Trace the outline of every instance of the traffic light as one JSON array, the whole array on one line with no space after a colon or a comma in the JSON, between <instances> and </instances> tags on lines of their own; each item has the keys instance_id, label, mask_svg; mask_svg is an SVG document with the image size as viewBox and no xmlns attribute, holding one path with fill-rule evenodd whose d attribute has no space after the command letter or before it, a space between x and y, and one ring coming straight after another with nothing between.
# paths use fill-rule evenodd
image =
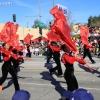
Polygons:
<instances>
[{"instance_id":1,"label":"traffic light","mask_svg":"<svg viewBox=\"0 0 100 100\"><path fill-rule=\"evenodd\" d=\"M39 27L39 32L42 36L42 29L43 28Z\"/></svg>"},{"instance_id":2,"label":"traffic light","mask_svg":"<svg viewBox=\"0 0 100 100\"><path fill-rule=\"evenodd\" d=\"M13 21L16 22L16 14L13 14Z\"/></svg>"},{"instance_id":3,"label":"traffic light","mask_svg":"<svg viewBox=\"0 0 100 100\"><path fill-rule=\"evenodd\" d=\"M50 28L51 26L51 22L49 22Z\"/></svg>"}]
</instances>

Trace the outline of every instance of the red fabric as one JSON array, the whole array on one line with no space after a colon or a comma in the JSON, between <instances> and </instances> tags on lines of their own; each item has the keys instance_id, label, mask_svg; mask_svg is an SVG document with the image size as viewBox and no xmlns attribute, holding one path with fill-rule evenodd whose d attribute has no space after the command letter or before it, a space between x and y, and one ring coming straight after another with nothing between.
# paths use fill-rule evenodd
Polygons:
<instances>
[{"instance_id":1,"label":"red fabric","mask_svg":"<svg viewBox=\"0 0 100 100\"><path fill-rule=\"evenodd\" d=\"M44 37L42 37L42 41L47 41L48 39Z\"/></svg>"},{"instance_id":2,"label":"red fabric","mask_svg":"<svg viewBox=\"0 0 100 100\"><path fill-rule=\"evenodd\" d=\"M17 55L12 53L12 55L11 52L13 51L9 50L11 51L8 51L2 48L2 50L1 50L3 55L4 61L7 61L11 58L9 57L12 57L17 60L18 59L21 57Z\"/></svg>"},{"instance_id":3,"label":"red fabric","mask_svg":"<svg viewBox=\"0 0 100 100\"><path fill-rule=\"evenodd\" d=\"M18 60L21 61L22 61L22 57L19 57Z\"/></svg>"},{"instance_id":4,"label":"red fabric","mask_svg":"<svg viewBox=\"0 0 100 100\"><path fill-rule=\"evenodd\" d=\"M2 51L4 61L8 61L10 58L11 51L8 51L2 48L1 52Z\"/></svg>"},{"instance_id":5,"label":"red fabric","mask_svg":"<svg viewBox=\"0 0 100 100\"><path fill-rule=\"evenodd\" d=\"M58 36L52 31L50 31L50 32L46 34L48 38L49 41L55 41L59 40Z\"/></svg>"},{"instance_id":6,"label":"red fabric","mask_svg":"<svg viewBox=\"0 0 100 100\"><path fill-rule=\"evenodd\" d=\"M58 9L58 6L55 6L54 8L50 10L50 13L54 16L55 20L56 18L59 19L59 18L63 20L65 22L66 22L66 18L63 13L63 12Z\"/></svg>"},{"instance_id":7,"label":"red fabric","mask_svg":"<svg viewBox=\"0 0 100 100\"><path fill-rule=\"evenodd\" d=\"M11 26L10 35L9 34L10 38L10 42L9 40L8 42L10 46L15 46L13 47L20 45L18 43L19 39L19 35L17 34L16 33L18 28L18 24L15 24L15 26L12 22L10 25Z\"/></svg>"},{"instance_id":8,"label":"red fabric","mask_svg":"<svg viewBox=\"0 0 100 100\"><path fill-rule=\"evenodd\" d=\"M9 22L6 26L6 32L10 37L11 31L11 25L15 25L14 24L13 22Z\"/></svg>"},{"instance_id":9,"label":"red fabric","mask_svg":"<svg viewBox=\"0 0 100 100\"><path fill-rule=\"evenodd\" d=\"M10 22L7 22L4 26L1 32L0 37L2 38L0 38L2 42L8 42L10 39L9 35L10 33L10 26L9 28ZM9 33L9 34L8 35L8 33Z\"/></svg>"},{"instance_id":10,"label":"red fabric","mask_svg":"<svg viewBox=\"0 0 100 100\"><path fill-rule=\"evenodd\" d=\"M4 34L1 34L0 38L1 36L1 41L3 42L7 42L11 39L9 37L5 32Z\"/></svg>"},{"instance_id":11,"label":"red fabric","mask_svg":"<svg viewBox=\"0 0 100 100\"><path fill-rule=\"evenodd\" d=\"M1 50L3 54L8 55L10 55L11 51L8 51L3 48Z\"/></svg>"},{"instance_id":12,"label":"red fabric","mask_svg":"<svg viewBox=\"0 0 100 100\"><path fill-rule=\"evenodd\" d=\"M15 59L16 59L16 60L20 58L21 57L15 54L10 55Z\"/></svg>"},{"instance_id":13,"label":"red fabric","mask_svg":"<svg viewBox=\"0 0 100 100\"><path fill-rule=\"evenodd\" d=\"M16 34L18 28L18 24L12 24L11 22L11 34Z\"/></svg>"},{"instance_id":14,"label":"red fabric","mask_svg":"<svg viewBox=\"0 0 100 100\"><path fill-rule=\"evenodd\" d=\"M88 45L84 45L86 49L90 48L94 48L94 46L90 45L86 44Z\"/></svg>"},{"instance_id":15,"label":"red fabric","mask_svg":"<svg viewBox=\"0 0 100 100\"><path fill-rule=\"evenodd\" d=\"M51 30L57 34L57 37L58 35L60 39L64 41L63 42L73 51L76 51L76 47L74 43L71 38L70 31L68 24L66 23L66 19L62 11L59 10L57 6L53 8L53 10L52 8L50 12L55 18L53 26L52 25Z\"/></svg>"},{"instance_id":16,"label":"red fabric","mask_svg":"<svg viewBox=\"0 0 100 100\"><path fill-rule=\"evenodd\" d=\"M23 41L27 44L30 44L31 39L33 36L28 33L24 39Z\"/></svg>"},{"instance_id":17,"label":"red fabric","mask_svg":"<svg viewBox=\"0 0 100 100\"><path fill-rule=\"evenodd\" d=\"M80 26L80 30L81 40L83 44L88 45L88 40L89 28L85 26Z\"/></svg>"},{"instance_id":18,"label":"red fabric","mask_svg":"<svg viewBox=\"0 0 100 100\"><path fill-rule=\"evenodd\" d=\"M0 39L2 42L6 42L11 46L17 46L18 45L19 37L16 33L18 28L18 24L14 24L13 22L7 22L4 26L2 30L0 35Z\"/></svg>"},{"instance_id":19,"label":"red fabric","mask_svg":"<svg viewBox=\"0 0 100 100\"><path fill-rule=\"evenodd\" d=\"M76 61L84 65L85 64L86 64L85 60L83 59L76 58Z\"/></svg>"},{"instance_id":20,"label":"red fabric","mask_svg":"<svg viewBox=\"0 0 100 100\"><path fill-rule=\"evenodd\" d=\"M40 40L40 38L36 38L31 41L33 42L39 42Z\"/></svg>"},{"instance_id":21,"label":"red fabric","mask_svg":"<svg viewBox=\"0 0 100 100\"><path fill-rule=\"evenodd\" d=\"M10 46L14 46L15 47L19 45L18 40L19 42L19 35L18 34L14 34L10 39L10 41L8 41L8 43Z\"/></svg>"},{"instance_id":22,"label":"red fabric","mask_svg":"<svg viewBox=\"0 0 100 100\"><path fill-rule=\"evenodd\" d=\"M76 61L82 64L86 64L85 63L83 59L76 58L75 56L70 56L66 54L63 54L61 61L65 64L68 63L72 64Z\"/></svg>"},{"instance_id":23,"label":"red fabric","mask_svg":"<svg viewBox=\"0 0 100 100\"><path fill-rule=\"evenodd\" d=\"M10 58L10 57L6 55L4 56L3 57L4 61L8 61Z\"/></svg>"},{"instance_id":24,"label":"red fabric","mask_svg":"<svg viewBox=\"0 0 100 100\"><path fill-rule=\"evenodd\" d=\"M61 49L61 47L55 47L49 44L49 46L52 50L53 52L57 51L58 53Z\"/></svg>"},{"instance_id":25,"label":"red fabric","mask_svg":"<svg viewBox=\"0 0 100 100\"><path fill-rule=\"evenodd\" d=\"M22 52L25 47L23 46L16 46L15 49L20 52Z\"/></svg>"}]
</instances>

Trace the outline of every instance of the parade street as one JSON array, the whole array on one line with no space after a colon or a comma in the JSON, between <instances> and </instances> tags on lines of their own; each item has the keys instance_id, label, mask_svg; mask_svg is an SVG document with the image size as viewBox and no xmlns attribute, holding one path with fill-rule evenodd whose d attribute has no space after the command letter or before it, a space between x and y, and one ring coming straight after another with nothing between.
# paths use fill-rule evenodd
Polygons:
<instances>
[{"instance_id":1,"label":"parade street","mask_svg":"<svg viewBox=\"0 0 100 100\"><path fill-rule=\"evenodd\" d=\"M32 60L25 60L25 62L21 64L20 65L18 76L18 80L20 85L20 88L25 90L29 92L31 95L31 96L30 100L61 100L61 97L64 91L67 90L67 86L63 77L58 79L56 71L51 77L48 70L55 65L54 60L53 62L52 58L50 64L46 64L46 57L42 56L37 56L39 57L32 57ZM74 64L75 71L75 75L76 77L80 88L84 88L88 90L93 94L94 98L94 100L99 100L100 98L100 58L94 57L93 58L96 62L96 64L91 64L90 60L87 58L86 57L86 61L88 61L90 65L94 70L94 71L92 74L88 69L88 68L82 66L77 63ZM4 82L3 86L3 90L0 94L0 100L12 100L11 98L13 95L15 90L14 89L13 83L10 75L8 75L6 82ZM64 71L64 66L62 63L63 73ZM2 76L2 72L0 70L0 77ZM2 63L0 63L0 66L2 66Z\"/></svg>"}]
</instances>

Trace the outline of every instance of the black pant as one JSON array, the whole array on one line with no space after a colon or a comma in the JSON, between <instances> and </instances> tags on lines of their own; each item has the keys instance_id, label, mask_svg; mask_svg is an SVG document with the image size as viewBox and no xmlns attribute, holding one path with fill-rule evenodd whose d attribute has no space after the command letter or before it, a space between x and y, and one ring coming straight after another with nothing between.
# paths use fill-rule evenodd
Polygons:
<instances>
[{"instance_id":1,"label":"black pant","mask_svg":"<svg viewBox=\"0 0 100 100\"><path fill-rule=\"evenodd\" d=\"M20 51L19 54L21 56L23 56L23 52ZM24 61L23 57L21 62L25 62Z\"/></svg>"},{"instance_id":2,"label":"black pant","mask_svg":"<svg viewBox=\"0 0 100 100\"><path fill-rule=\"evenodd\" d=\"M67 89L70 91L74 91L74 90L78 89L78 84L76 79L74 75L74 68L72 67L70 68L66 68L65 72L64 73L64 77L66 81L67 85Z\"/></svg>"},{"instance_id":3,"label":"black pant","mask_svg":"<svg viewBox=\"0 0 100 100\"><path fill-rule=\"evenodd\" d=\"M51 70L53 73L56 69L58 71L58 75L62 75L62 71L61 64L60 57L53 57L54 60L57 65L57 66L51 69Z\"/></svg>"},{"instance_id":4,"label":"black pant","mask_svg":"<svg viewBox=\"0 0 100 100\"><path fill-rule=\"evenodd\" d=\"M99 46L99 52L100 50L100 44L98 44Z\"/></svg>"},{"instance_id":5,"label":"black pant","mask_svg":"<svg viewBox=\"0 0 100 100\"><path fill-rule=\"evenodd\" d=\"M17 73L17 69L19 65L19 61L13 58L11 58L11 60L13 64L13 68L14 68L16 73Z\"/></svg>"},{"instance_id":6,"label":"black pant","mask_svg":"<svg viewBox=\"0 0 100 100\"><path fill-rule=\"evenodd\" d=\"M50 59L52 58L52 54L50 54L47 59L47 63L49 63Z\"/></svg>"},{"instance_id":7,"label":"black pant","mask_svg":"<svg viewBox=\"0 0 100 100\"><path fill-rule=\"evenodd\" d=\"M90 50L88 49L84 49L83 60L87 55L91 61L91 62L95 62L94 61L92 58L92 57L90 53Z\"/></svg>"},{"instance_id":8,"label":"black pant","mask_svg":"<svg viewBox=\"0 0 100 100\"><path fill-rule=\"evenodd\" d=\"M4 62L4 64L2 66L2 78L0 80L0 85L2 85L6 79L9 71L9 73L10 73L13 79L15 90L15 91L20 90L20 89L17 78L16 73L14 69L11 65L11 61L6 61L8 62Z\"/></svg>"},{"instance_id":9,"label":"black pant","mask_svg":"<svg viewBox=\"0 0 100 100\"><path fill-rule=\"evenodd\" d=\"M2 62L1 57L1 52L0 55L0 62Z\"/></svg>"},{"instance_id":10,"label":"black pant","mask_svg":"<svg viewBox=\"0 0 100 100\"><path fill-rule=\"evenodd\" d=\"M27 52L27 56L31 58L31 53L29 49L27 49L28 53Z\"/></svg>"}]
</instances>

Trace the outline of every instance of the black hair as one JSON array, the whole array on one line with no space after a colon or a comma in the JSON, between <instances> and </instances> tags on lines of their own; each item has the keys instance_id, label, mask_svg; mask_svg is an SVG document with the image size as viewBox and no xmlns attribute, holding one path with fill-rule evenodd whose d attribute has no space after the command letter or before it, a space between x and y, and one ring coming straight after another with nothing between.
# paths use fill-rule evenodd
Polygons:
<instances>
[{"instance_id":1,"label":"black hair","mask_svg":"<svg viewBox=\"0 0 100 100\"><path fill-rule=\"evenodd\" d=\"M63 44L61 47L62 50L65 51L63 50L67 47L66 44Z\"/></svg>"},{"instance_id":2,"label":"black hair","mask_svg":"<svg viewBox=\"0 0 100 100\"><path fill-rule=\"evenodd\" d=\"M51 44L58 44L54 41L52 41Z\"/></svg>"},{"instance_id":3,"label":"black hair","mask_svg":"<svg viewBox=\"0 0 100 100\"><path fill-rule=\"evenodd\" d=\"M51 45L55 44L56 45L58 44L54 41L53 42L52 40Z\"/></svg>"},{"instance_id":4,"label":"black hair","mask_svg":"<svg viewBox=\"0 0 100 100\"><path fill-rule=\"evenodd\" d=\"M6 42L2 44L3 48L7 43Z\"/></svg>"}]
</instances>

